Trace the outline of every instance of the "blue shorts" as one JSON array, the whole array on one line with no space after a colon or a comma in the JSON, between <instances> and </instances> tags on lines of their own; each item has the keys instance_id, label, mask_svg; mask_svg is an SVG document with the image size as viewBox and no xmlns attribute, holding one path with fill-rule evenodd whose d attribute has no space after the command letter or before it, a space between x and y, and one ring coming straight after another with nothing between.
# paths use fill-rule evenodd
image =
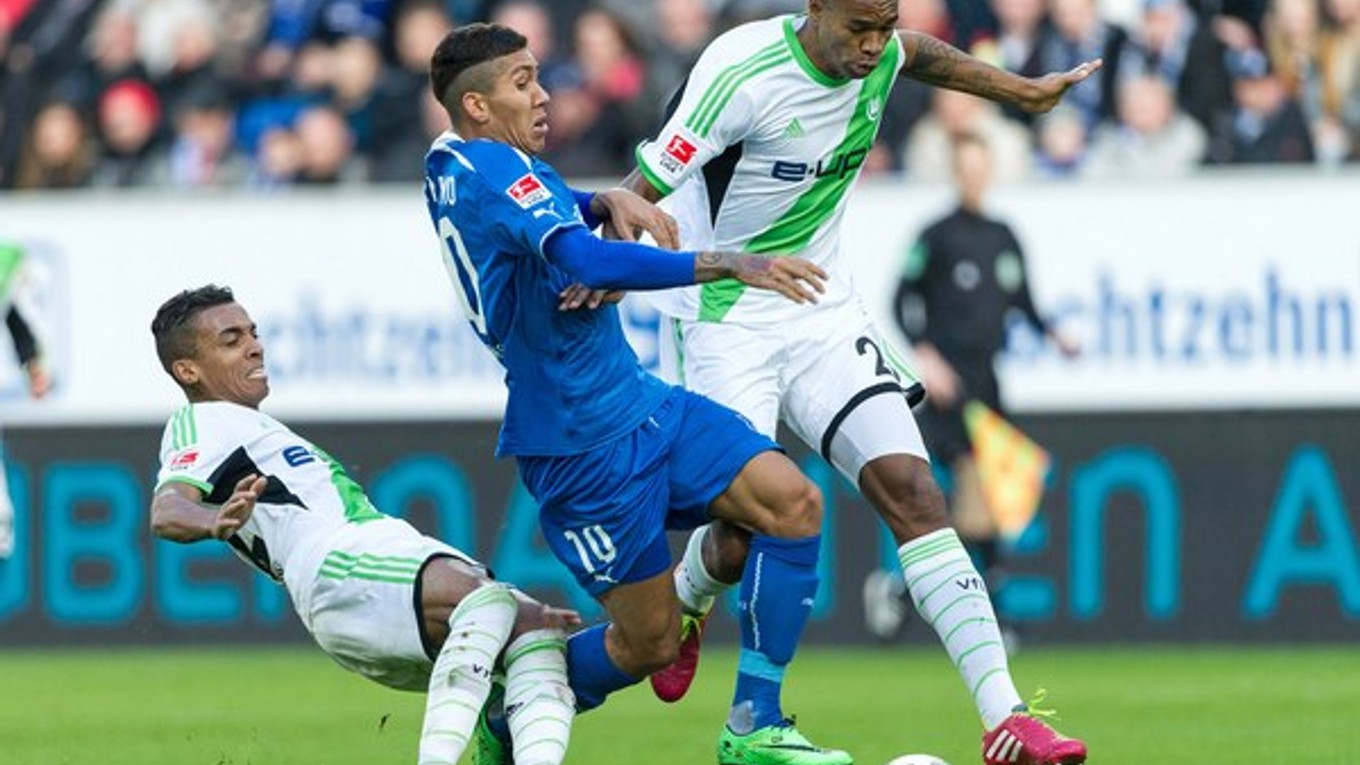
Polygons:
<instances>
[{"instance_id":1,"label":"blue shorts","mask_svg":"<svg viewBox=\"0 0 1360 765\"><path fill-rule=\"evenodd\" d=\"M709 522L708 505L725 490L749 461L761 452L780 449L774 441L754 430L742 416L704 397L676 387L639 427L619 439L579 455L517 458L522 481L540 505L540 524L549 547L589 593L596 597L617 585L647 580L670 568L671 559L666 530L689 530Z\"/></svg>"}]
</instances>

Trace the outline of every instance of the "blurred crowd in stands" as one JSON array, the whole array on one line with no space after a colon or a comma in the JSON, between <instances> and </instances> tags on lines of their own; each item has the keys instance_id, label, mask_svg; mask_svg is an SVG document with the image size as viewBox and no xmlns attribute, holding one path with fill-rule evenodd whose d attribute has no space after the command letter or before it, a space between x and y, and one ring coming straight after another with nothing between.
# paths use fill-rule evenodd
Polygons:
<instances>
[{"instance_id":1,"label":"blurred crowd in stands","mask_svg":"<svg viewBox=\"0 0 1360 765\"><path fill-rule=\"evenodd\" d=\"M299 185L419 180L426 146L447 125L426 84L427 58L454 23L495 20L526 33L550 94L551 137L546 158L569 177L617 178L631 168L633 146L658 124L663 107L707 41L738 22L804 8L800 0L47 0L0 0L0 188L227 187L269 192ZM1069 68L1084 59L1104 57L1104 70L1074 90L1057 110L1036 118L969 97L902 80L885 110L879 144L866 162L867 170L927 182L947 179L951 137L969 131L991 144L1001 179L1088 177L1174 177L1210 164L1291 163L1326 166L1360 162L1360 0L902 0L900 25L926 31L1004 68L1030 75Z\"/></svg>"}]
</instances>

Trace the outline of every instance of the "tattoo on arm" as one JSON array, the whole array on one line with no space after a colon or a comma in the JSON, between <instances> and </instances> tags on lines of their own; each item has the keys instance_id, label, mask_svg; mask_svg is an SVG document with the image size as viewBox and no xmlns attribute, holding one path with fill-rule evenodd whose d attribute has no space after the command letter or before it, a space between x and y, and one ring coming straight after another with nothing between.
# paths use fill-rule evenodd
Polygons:
<instances>
[{"instance_id":1,"label":"tattoo on arm","mask_svg":"<svg viewBox=\"0 0 1360 765\"><path fill-rule=\"evenodd\" d=\"M752 275L769 271L768 258L731 251L700 251L696 257L695 262L696 282L700 283L727 278L736 278L744 281Z\"/></svg>"},{"instance_id":2,"label":"tattoo on arm","mask_svg":"<svg viewBox=\"0 0 1360 765\"><path fill-rule=\"evenodd\" d=\"M699 251L695 259L695 283L705 283L728 277L732 273L730 260L726 257L727 253L715 251Z\"/></svg>"},{"instance_id":3,"label":"tattoo on arm","mask_svg":"<svg viewBox=\"0 0 1360 765\"><path fill-rule=\"evenodd\" d=\"M902 72L912 78L929 84L963 91L994 101L1008 101L1009 92L1001 83L1002 72L984 64L955 47L929 35L915 32L902 32L902 39L909 59Z\"/></svg>"}]
</instances>

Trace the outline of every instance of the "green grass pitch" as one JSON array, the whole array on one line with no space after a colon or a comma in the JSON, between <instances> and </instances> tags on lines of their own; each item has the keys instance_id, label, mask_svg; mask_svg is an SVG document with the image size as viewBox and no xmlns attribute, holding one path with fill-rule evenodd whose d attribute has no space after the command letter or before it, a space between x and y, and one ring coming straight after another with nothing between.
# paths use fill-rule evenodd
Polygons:
<instances>
[{"instance_id":1,"label":"green grass pitch","mask_svg":"<svg viewBox=\"0 0 1360 765\"><path fill-rule=\"evenodd\" d=\"M195 649L0 651L0 765L366 765L414 763L423 696L389 691L342 671L316 650L210 647ZM1360 762L1360 648L1055 648L1022 652L1011 665L1023 693L1044 685L1062 717L1058 727L1086 738L1094 765L1355 765ZM784 704L811 739L850 750L860 765L881 765L896 754L929 751L957 765L978 763L979 728L960 682L941 651L922 648L845 649L805 648L789 673ZM735 659L732 650L710 650L691 696L671 707L654 700L645 685L614 696L605 707L577 719L568 765L714 765L714 742L726 709Z\"/></svg>"}]
</instances>

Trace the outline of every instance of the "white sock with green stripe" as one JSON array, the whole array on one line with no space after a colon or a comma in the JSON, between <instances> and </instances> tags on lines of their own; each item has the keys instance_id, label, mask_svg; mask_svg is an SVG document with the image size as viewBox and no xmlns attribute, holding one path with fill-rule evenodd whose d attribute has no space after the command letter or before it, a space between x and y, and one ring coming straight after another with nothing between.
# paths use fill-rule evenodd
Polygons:
<instances>
[{"instance_id":1,"label":"white sock with green stripe","mask_svg":"<svg viewBox=\"0 0 1360 765\"><path fill-rule=\"evenodd\" d=\"M712 608L716 597L726 591L731 585L719 581L712 577L706 569L703 562L702 550L709 531L709 526L705 525L692 532L684 554L675 569L674 576L677 595L686 613L695 616L707 614Z\"/></svg>"},{"instance_id":2,"label":"white sock with green stripe","mask_svg":"<svg viewBox=\"0 0 1360 765\"><path fill-rule=\"evenodd\" d=\"M898 553L909 592L921 617L934 628L959 671L988 730L999 724L1022 702L1009 673L1007 656L988 591L954 530L946 527L901 545Z\"/></svg>"},{"instance_id":3,"label":"white sock with green stripe","mask_svg":"<svg viewBox=\"0 0 1360 765\"><path fill-rule=\"evenodd\" d=\"M436 658L430 680L418 759L419 765L454 765L462 755L481 709L489 695L493 668L516 620L518 603L507 585L491 582L475 590L461 601L449 618L450 633Z\"/></svg>"},{"instance_id":4,"label":"white sock with green stripe","mask_svg":"<svg viewBox=\"0 0 1360 765\"><path fill-rule=\"evenodd\" d=\"M565 633L559 629L541 629L526 633L515 639L505 650L506 678L505 709L513 745L513 761L518 765L558 765L565 757L575 711L575 698L568 684Z\"/></svg>"}]
</instances>

